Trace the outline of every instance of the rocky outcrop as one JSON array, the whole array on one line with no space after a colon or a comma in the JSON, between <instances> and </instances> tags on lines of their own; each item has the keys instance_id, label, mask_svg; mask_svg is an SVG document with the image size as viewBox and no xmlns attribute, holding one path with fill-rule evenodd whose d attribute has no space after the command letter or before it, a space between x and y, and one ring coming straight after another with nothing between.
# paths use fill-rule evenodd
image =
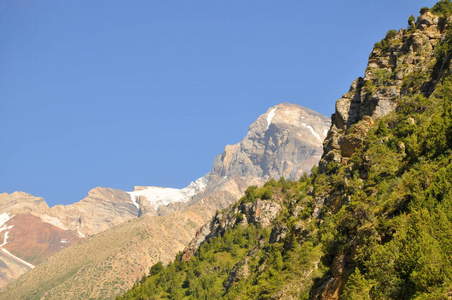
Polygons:
<instances>
[{"instance_id":1,"label":"rocky outcrop","mask_svg":"<svg viewBox=\"0 0 452 300\"><path fill-rule=\"evenodd\" d=\"M98 187L89 191L87 197L80 201L71 205L64 206L62 205L57 205L51 209L50 216L58 219L66 228L78 231L84 236L95 234L112 227L132 218L138 217L139 209L131 200L129 194L123 191L115 189Z\"/></svg>"},{"instance_id":2,"label":"rocky outcrop","mask_svg":"<svg viewBox=\"0 0 452 300\"><path fill-rule=\"evenodd\" d=\"M232 207L223 213L217 212L210 223L206 224L197 231L195 236L184 250L182 257L183 260L188 261L196 252L200 245L206 242L210 239L224 234L228 228L233 228L238 225L243 225L252 224L266 228L270 226L282 208L278 203L274 201L257 199L253 202L243 203L239 205Z\"/></svg>"},{"instance_id":3,"label":"rocky outcrop","mask_svg":"<svg viewBox=\"0 0 452 300\"><path fill-rule=\"evenodd\" d=\"M335 257L332 263L331 268L331 275L324 284L319 287L315 292L315 297L313 298L317 300L324 299L339 299L341 295L347 281L348 276L352 273L353 269L349 268L346 268L345 255L342 254Z\"/></svg>"},{"instance_id":4,"label":"rocky outcrop","mask_svg":"<svg viewBox=\"0 0 452 300\"><path fill-rule=\"evenodd\" d=\"M245 260L239 262L235 265L234 266L230 272L227 280L225 285L226 289L227 290L228 290L234 285L242 279L247 278L251 275L250 274L248 266L248 258L243 259Z\"/></svg>"},{"instance_id":5,"label":"rocky outcrop","mask_svg":"<svg viewBox=\"0 0 452 300\"><path fill-rule=\"evenodd\" d=\"M351 156L360 145L361 136L366 133L366 127L395 109L400 97L415 89L427 95L432 92L442 72L446 72L445 65L436 60L434 49L445 35L451 24L451 20L442 19L428 11L418 17L415 28L409 30L389 31L385 39L376 44L369 57L368 65L364 77L356 79L351 86L349 91L336 102L335 112L332 116L332 126L324 142L324 151L319 166L320 172L325 172L329 163L333 161L339 163ZM428 70L433 75L426 84L418 87L416 81L419 74Z\"/></svg>"}]
</instances>

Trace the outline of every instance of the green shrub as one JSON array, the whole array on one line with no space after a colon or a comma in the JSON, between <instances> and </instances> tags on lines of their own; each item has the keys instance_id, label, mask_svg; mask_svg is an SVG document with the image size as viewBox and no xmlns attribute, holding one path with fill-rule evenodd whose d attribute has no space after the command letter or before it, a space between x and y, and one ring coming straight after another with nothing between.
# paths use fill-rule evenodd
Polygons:
<instances>
[{"instance_id":1,"label":"green shrub","mask_svg":"<svg viewBox=\"0 0 452 300\"><path fill-rule=\"evenodd\" d=\"M397 35L397 31L395 30L389 30L386 34L386 35L385 39L389 40L394 38Z\"/></svg>"},{"instance_id":2,"label":"green shrub","mask_svg":"<svg viewBox=\"0 0 452 300\"><path fill-rule=\"evenodd\" d=\"M430 11L434 14L439 15L447 15L452 13L452 4L450 0L441 0L434 5Z\"/></svg>"},{"instance_id":3,"label":"green shrub","mask_svg":"<svg viewBox=\"0 0 452 300\"><path fill-rule=\"evenodd\" d=\"M431 8L425 7L424 7L420 9L420 14L422 15L431 10L429 9Z\"/></svg>"},{"instance_id":4,"label":"green shrub","mask_svg":"<svg viewBox=\"0 0 452 300\"><path fill-rule=\"evenodd\" d=\"M412 15L411 15L408 20L408 24L410 27L410 28L414 27L412 26L415 25L415 17Z\"/></svg>"}]
</instances>

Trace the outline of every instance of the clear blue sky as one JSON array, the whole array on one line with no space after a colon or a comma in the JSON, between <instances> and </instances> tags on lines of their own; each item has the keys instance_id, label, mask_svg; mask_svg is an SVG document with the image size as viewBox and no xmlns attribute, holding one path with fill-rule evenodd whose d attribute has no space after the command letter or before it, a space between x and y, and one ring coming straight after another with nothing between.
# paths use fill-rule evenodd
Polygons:
<instances>
[{"instance_id":1,"label":"clear blue sky","mask_svg":"<svg viewBox=\"0 0 452 300\"><path fill-rule=\"evenodd\" d=\"M73 203L84 198L89 190L97 186L111 187L131 191L134 185L183 187L209 171L214 157L222 152L225 145L239 142L246 134L249 125L270 107L282 102L297 103L329 116L333 113L335 101L346 92L354 79L363 75L368 56L374 43L382 38L389 29L405 28L410 14L417 16L420 8L433 5L436 1L390 0L316 1L211 0L201 1L129 1L121 0L65 1L1 0L0 8L0 192L24 191L45 198L49 205Z\"/></svg>"}]
</instances>

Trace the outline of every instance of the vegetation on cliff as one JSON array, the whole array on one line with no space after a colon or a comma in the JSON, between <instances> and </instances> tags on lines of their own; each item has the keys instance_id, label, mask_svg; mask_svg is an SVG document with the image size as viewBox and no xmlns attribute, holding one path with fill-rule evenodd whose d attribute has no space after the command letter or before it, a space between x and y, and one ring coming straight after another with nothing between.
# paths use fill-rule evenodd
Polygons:
<instances>
[{"instance_id":1,"label":"vegetation on cliff","mask_svg":"<svg viewBox=\"0 0 452 300\"><path fill-rule=\"evenodd\" d=\"M181 255L167 267L158 264L134 288L116 299L170 298L175 299L251 298L258 299L400 299L447 299L452 297L452 78L450 62L452 57L452 2L443 0L430 9L423 8L417 23L410 17L408 31L390 31L382 41L376 44L371 57L379 68L369 66L365 78L358 81L356 90L362 102L356 119L349 118L338 125L341 143L337 148L332 147L331 157L325 155L324 166L314 170L310 177L304 176L297 182L271 180L262 188L249 188L246 195L233 207L216 217L228 218L224 230L205 241L189 261L181 260ZM268 226L256 221L249 222L250 216L236 213L241 206L259 201L271 201L279 204L281 208ZM395 109L379 114L372 113L380 99L386 100L390 88L396 91L390 100ZM385 57L390 65L383 68ZM351 116L353 102L347 112Z\"/></svg>"},{"instance_id":2,"label":"vegetation on cliff","mask_svg":"<svg viewBox=\"0 0 452 300\"><path fill-rule=\"evenodd\" d=\"M145 299L150 297L178 299L217 299L221 298L235 299L239 296L247 298L259 298L264 299L283 291L288 295L309 294L309 289L312 285L311 277L321 275L323 270L316 268L320 258L320 243L316 240L315 230L311 218L313 198L305 193L312 185L309 178L304 177L300 182L287 182L283 178L278 181L270 180L263 188L250 187L244 197L230 211L242 205L255 203L261 198L272 198L264 201L276 201L281 208L270 226L266 226L267 218L262 218L251 222L245 221L247 217L240 213L231 214L221 213L216 215L227 219L221 234L208 240L198 249L197 254L187 261L182 260L180 255L165 268L160 263L151 268L149 277L144 277L133 289L117 299ZM291 288L284 291L285 287Z\"/></svg>"}]
</instances>

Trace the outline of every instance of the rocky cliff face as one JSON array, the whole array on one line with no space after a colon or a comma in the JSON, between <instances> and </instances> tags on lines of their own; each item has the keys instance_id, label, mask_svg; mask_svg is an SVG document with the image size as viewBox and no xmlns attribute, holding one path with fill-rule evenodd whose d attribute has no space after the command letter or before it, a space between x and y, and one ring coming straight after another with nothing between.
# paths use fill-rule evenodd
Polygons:
<instances>
[{"instance_id":1,"label":"rocky cliff face","mask_svg":"<svg viewBox=\"0 0 452 300\"><path fill-rule=\"evenodd\" d=\"M42 199L24 193L8 195L2 193L5 210L14 213L26 210L58 229L74 234L78 239L101 232L103 241L111 239L109 249L96 246L70 247L64 253L58 254L26 275L17 284L11 285L10 294L17 288L28 290L27 283L34 289L47 289L43 299L57 299L63 297L77 298L96 297L109 298L130 286L157 261L169 262L178 251L182 251L195 234L198 229L214 215L216 210L225 208L239 199L249 185L261 185L271 177L278 178L282 176L296 180L305 172L309 172L321 157L322 141L330 125L328 118L306 108L292 104L284 103L271 108L250 126L248 134L242 142L232 146L226 146L224 153L215 158L212 171L183 189L176 189L152 187L135 187L134 192L124 192L119 190L104 188L96 188L90 191L85 199L72 205L49 208ZM41 282L42 278L52 277L55 282L61 280L52 276L65 276L65 282L51 288ZM68 257L94 257L89 262L82 259L76 263L67 264ZM97 235L83 243L97 244ZM68 266L65 272L55 272L63 264ZM121 227L114 230L106 230L122 223ZM146 215L146 222L135 218ZM13 279L15 275L10 275L9 280ZM46 272L53 270L51 275Z\"/></svg>"},{"instance_id":2,"label":"rocky cliff face","mask_svg":"<svg viewBox=\"0 0 452 300\"><path fill-rule=\"evenodd\" d=\"M438 81L447 70L447 66L440 61L436 60L435 48L445 37L447 29L451 26L451 20L442 18L427 11L419 17L410 30L389 31L385 39L376 44L369 57L368 65L364 76L355 80L347 93L342 96L336 103L335 112L332 116L332 125L324 144L324 151L319 166L321 172L325 172L328 164L333 161L337 163L346 163L348 159L361 144L364 136L374 120L386 115L395 109L401 96L411 93L415 89L427 94L431 93ZM421 73L432 73L432 78L419 78ZM423 82L421 86L417 86L417 82Z\"/></svg>"},{"instance_id":3,"label":"rocky cliff face","mask_svg":"<svg viewBox=\"0 0 452 300\"><path fill-rule=\"evenodd\" d=\"M364 77L356 79L351 86L349 92L342 96L336 103L336 110L332 117L332 125L324 144L324 153L319 165L319 173L328 173L329 166L344 166L349 170L354 169L354 162L349 161L350 157L359 149L363 147L363 142L369 130L377 124L381 118L398 109L399 101L407 96L421 95L427 99L434 92L437 85L450 71L450 54L445 57L442 48L445 44L450 43L448 33L452 25L452 18L434 14L427 10L421 10L421 14L416 21L411 23L411 28L389 31L384 39L376 44L369 57L369 61ZM314 299L339 299L350 275L354 271L356 262L353 252L360 242L356 241L356 245L352 247L352 253L342 253L335 256L331 264L331 273L314 292ZM336 213L351 199L347 194L347 180L351 180L352 174L346 180L345 187L328 190L316 190L314 194L317 205L315 217L319 217L319 209L325 204L332 213ZM363 156L365 167L361 171L361 177L366 178L366 170L370 169L372 162L369 157ZM399 143L396 150L403 155L405 151L404 143ZM417 126L412 118L408 120L411 126ZM410 110L409 106L401 109ZM388 124L394 127L398 124Z\"/></svg>"},{"instance_id":4,"label":"rocky cliff face","mask_svg":"<svg viewBox=\"0 0 452 300\"><path fill-rule=\"evenodd\" d=\"M284 103L271 108L263 115L258 118L249 128L247 136L238 144L226 146L225 151L215 158L211 174L212 177L230 177L236 175L245 177L249 176L261 178L265 181L272 177L278 179L283 175L286 179L297 180L305 172L310 173L312 167L320 158L322 151L318 151L330 127L330 119L309 109L294 104Z\"/></svg>"},{"instance_id":5,"label":"rocky cliff face","mask_svg":"<svg viewBox=\"0 0 452 300\"><path fill-rule=\"evenodd\" d=\"M184 250L182 256L183 260L188 261L197 251L200 245L208 241L209 239L222 236L228 228L233 228L238 224L245 226L251 224L265 228L270 226L282 208L276 200L269 201L257 199L257 200L251 203L244 203L227 210L224 212L217 212L210 222L198 229L195 236Z\"/></svg>"},{"instance_id":6,"label":"rocky cliff face","mask_svg":"<svg viewBox=\"0 0 452 300\"><path fill-rule=\"evenodd\" d=\"M51 209L50 216L59 220L67 228L78 231L81 236L91 235L105 230L121 223L129 219L139 216L139 209L131 202L130 195L126 192L115 189L98 187L89 191L87 197L79 202L67 206L57 205Z\"/></svg>"}]
</instances>

